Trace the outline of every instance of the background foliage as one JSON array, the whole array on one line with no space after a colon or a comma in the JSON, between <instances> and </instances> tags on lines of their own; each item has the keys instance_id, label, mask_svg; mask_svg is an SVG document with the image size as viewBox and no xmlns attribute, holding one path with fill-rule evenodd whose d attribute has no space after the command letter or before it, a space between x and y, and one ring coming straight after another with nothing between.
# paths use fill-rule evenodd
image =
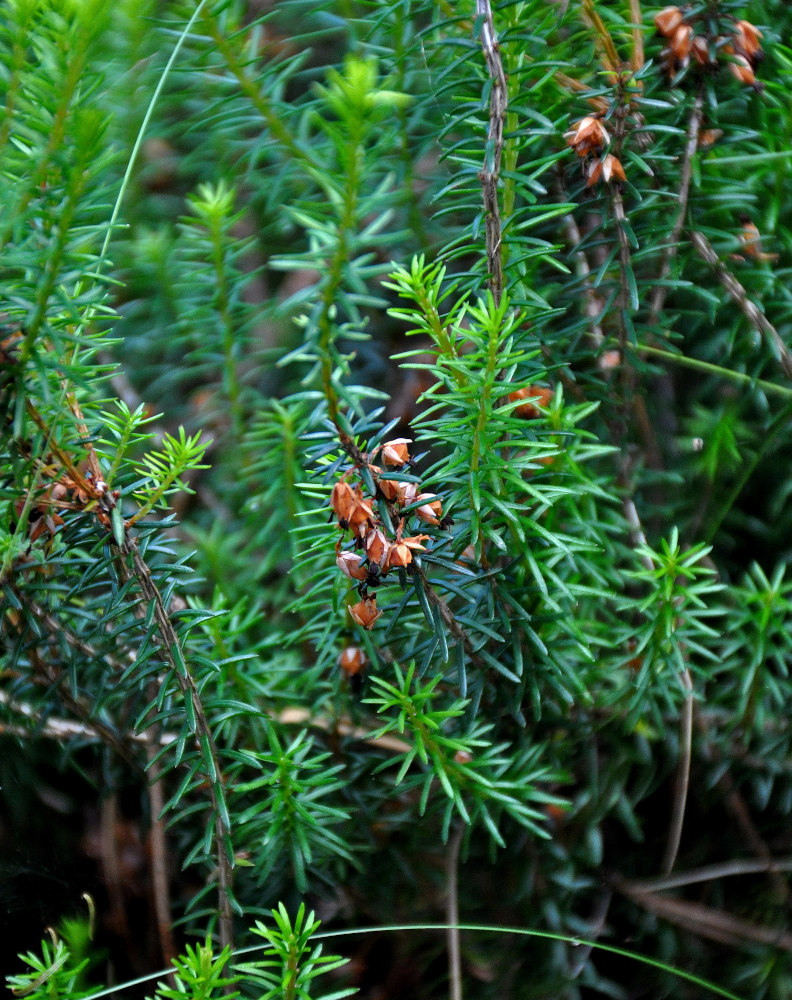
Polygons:
<instances>
[{"instance_id":1,"label":"background foliage","mask_svg":"<svg viewBox=\"0 0 792 1000\"><path fill-rule=\"evenodd\" d=\"M715 980L741 997L789 997L790 625L789 534L792 301L789 296L791 12L781 0L691 2L678 9L625 0L531 0L463 5L425 0L161 4L147 0L9 0L2 13L0 444L2 448L0 766L5 968L90 892L98 910L94 946L63 928L9 985L16 995L83 996L97 980L122 980L176 960L178 972L157 994L311 996L315 977L366 997L447 995L489 997L700 996L705 988L563 940L398 932L385 940L355 939L347 968L316 950L314 913L337 929L417 921L508 925L623 945ZM258 940L267 950L233 965L229 950Z\"/></svg>"}]
</instances>

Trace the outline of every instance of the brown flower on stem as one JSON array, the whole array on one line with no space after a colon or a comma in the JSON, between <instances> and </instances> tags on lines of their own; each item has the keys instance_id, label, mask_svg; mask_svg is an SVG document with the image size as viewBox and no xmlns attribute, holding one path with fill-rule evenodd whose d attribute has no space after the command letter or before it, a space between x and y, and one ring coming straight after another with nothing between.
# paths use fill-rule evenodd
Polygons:
<instances>
[{"instance_id":1,"label":"brown flower on stem","mask_svg":"<svg viewBox=\"0 0 792 1000\"><path fill-rule=\"evenodd\" d=\"M390 545L383 531L379 528L373 528L365 535L364 542L365 551L370 564L382 567L386 564Z\"/></svg>"},{"instance_id":2,"label":"brown flower on stem","mask_svg":"<svg viewBox=\"0 0 792 1000\"><path fill-rule=\"evenodd\" d=\"M747 258L763 261L777 261L779 256L777 253L767 253L763 251L761 237L757 226L749 217L745 216L740 218L742 229L739 237L744 257L737 255L731 255L738 260L743 260Z\"/></svg>"},{"instance_id":3,"label":"brown flower on stem","mask_svg":"<svg viewBox=\"0 0 792 1000\"><path fill-rule=\"evenodd\" d=\"M422 502L420 507L416 508L414 512L420 519L427 523L434 525L439 525L442 514L442 503L439 497L433 494L420 494L416 497L414 502Z\"/></svg>"},{"instance_id":4,"label":"brown flower on stem","mask_svg":"<svg viewBox=\"0 0 792 1000\"><path fill-rule=\"evenodd\" d=\"M687 65L692 50L693 42L693 28L689 25L685 24L681 24L675 31L669 40L669 49L678 65L683 66Z\"/></svg>"},{"instance_id":5,"label":"brown flower on stem","mask_svg":"<svg viewBox=\"0 0 792 1000\"><path fill-rule=\"evenodd\" d=\"M381 447L382 457L386 465L392 467L403 466L409 459L409 452L407 445L411 443L411 439L394 439L384 443Z\"/></svg>"},{"instance_id":6,"label":"brown flower on stem","mask_svg":"<svg viewBox=\"0 0 792 1000\"><path fill-rule=\"evenodd\" d=\"M363 558L356 553L349 551L340 551L340 541L336 548L336 561L337 565L348 578L360 581L367 579L368 573L367 569L363 564Z\"/></svg>"},{"instance_id":7,"label":"brown flower on stem","mask_svg":"<svg viewBox=\"0 0 792 1000\"><path fill-rule=\"evenodd\" d=\"M691 52L698 65L703 66L710 65L713 61L710 56L709 46L707 40L701 36L696 36L692 39L691 46Z\"/></svg>"},{"instance_id":8,"label":"brown flower on stem","mask_svg":"<svg viewBox=\"0 0 792 1000\"><path fill-rule=\"evenodd\" d=\"M654 23L657 31L666 38L670 37L682 23L683 19L682 11L677 6L669 6L658 12L654 17Z\"/></svg>"},{"instance_id":9,"label":"brown flower on stem","mask_svg":"<svg viewBox=\"0 0 792 1000\"><path fill-rule=\"evenodd\" d=\"M743 55L754 64L761 58L763 54L760 41L762 34L754 25L747 21L743 20L737 22L736 26L737 30L734 36L734 43L737 52Z\"/></svg>"},{"instance_id":10,"label":"brown flower on stem","mask_svg":"<svg viewBox=\"0 0 792 1000\"><path fill-rule=\"evenodd\" d=\"M366 532L375 519L375 514L370 500L364 499L360 490L358 490L355 498L355 502L348 518L348 527L357 535L362 537Z\"/></svg>"},{"instance_id":11,"label":"brown flower on stem","mask_svg":"<svg viewBox=\"0 0 792 1000\"><path fill-rule=\"evenodd\" d=\"M359 646L347 646L341 653L338 658L338 666L350 677L356 676L364 670L367 661L365 653Z\"/></svg>"},{"instance_id":12,"label":"brown flower on stem","mask_svg":"<svg viewBox=\"0 0 792 1000\"><path fill-rule=\"evenodd\" d=\"M590 166L588 174L587 187L590 187L602 178L607 184L613 180L626 181L626 176L622 165L618 158L611 154L609 154L601 159L593 162Z\"/></svg>"},{"instance_id":13,"label":"brown flower on stem","mask_svg":"<svg viewBox=\"0 0 792 1000\"><path fill-rule=\"evenodd\" d=\"M599 153L609 141L609 136L599 117L587 116L572 127L570 131L565 134L567 144L573 148L578 156L584 157L592 153Z\"/></svg>"},{"instance_id":14,"label":"brown flower on stem","mask_svg":"<svg viewBox=\"0 0 792 1000\"><path fill-rule=\"evenodd\" d=\"M739 54L733 54L732 60L729 64L729 70L739 82L745 85L755 87L759 86L752 66L747 57Z\"/></svg>"},{"instance_id":15,"label":"brown flower on stem","mask_svg":"<svg viewBox=\"0 0 792 1000\"><path fill-rule=\"evenodd\" d=\"M408 506L415 502L417 494L417 484L410 482L398 482L398 490L397 501L400 506Z\"/></svg>"},{"instance_id":16,"label":"brown flower on stem","mask_svg":"<svg viewBox=\"0 0 792 1000\"><path fill-rule=\"evenodd\" d=\"M384 478L377 478L377 484L380 491L387 501L394 502L398 501L399 491L399 483L397 480ZM376 471L381 472L381 470Z\"/></svg>"},{"instance_id":17,"label":"brown flower on stem","mask_svg":"<svg viewBox=\"0 0 792 1000\"><path fill-rule=\"evenodd\" d=\"M331 496L331 506L339 521L343 524L348 522L351 513L356 500L356 495L354 490L349 484L342 480L336 483L333 488Z\"/></svg>"},{"instance_id":18,"label":"brown flower on stem","mask_svg":"<svg viewBox=\"0 0 792 1000\"><path fill-rule=\"evenodd\" d=\"M356 605L352 606L348 609L354 621L367 630L371 629L382 612L377 609L376 599L376 595L367 596L361 599Z\"/></svg>"},{"instance_id":19,"label":"brown flower on stem","mask_svg":"<svg viewBox=\"0 0 792 1000\"><path fill-rule=\"evenodd\" d=\"M388 557L388 568L404 568L413 561L413 552L425 551L425 547L421 543L430 536L423 534L406 538L401 537L402 524L400 524L397 534L397 540L391 547Z\"/></svg>"}]
</instances>

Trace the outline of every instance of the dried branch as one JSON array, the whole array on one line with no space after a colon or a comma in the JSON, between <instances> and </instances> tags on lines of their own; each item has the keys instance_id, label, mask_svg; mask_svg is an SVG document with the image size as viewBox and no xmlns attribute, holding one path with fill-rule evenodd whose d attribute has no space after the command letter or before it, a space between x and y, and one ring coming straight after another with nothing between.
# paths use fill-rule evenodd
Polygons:
<instances>
[{"instance_id":1,"label":"dried branch","mask_svg":"<svg viewBox=\"0 0 792 1000\"><path fill-rule=\"evenodd\" d=\"M693 708L694 704L692 677L687 666L681 673L681 680L686 693L681 713L680 724L680 758L678 764L672 813L663 865L664 874L670 874L676 861L680 843L689 789L692 753Z\"/></svg>"},{"instance_id":2,"label":"dried branch","mask_svg":"<svg viewBox=\"0 0 792 1000\"><path fill-rule=\"evenodd\" d=\"M772 859L768 860L739 860L710 865L689 871L654 879L633 880L626 884L635 892L652 893L699 883L712 881L726 877L742 876L770 872L792 872L792 858Z\"/></svg>"},{"instance_id":3,"label":"dried branch","mask_svg":"<svg viewBox=\"0 0 792 1000\"><path fill-rule=\"evenodd\" d=\"M151 731L147 734L150 738L146 743L148 790L151 827L150 832L152 889L159 941L163 962L169 969L177 953L173 932L169 880L170 866L169 862L165 826L162 816L165 806L165 802L161 780L160 762L156 755L157 734Z\"/></svg>"},{"instance_id":4,"label":"dried branch","mask_svg":"<svg viewBox=\"0 0 792 1000\"><path fill-rule=\"evenodd\" d=\"M563 223L567 237L572 247L578 248L573 251L576 273L582 282L584 290L583 308L586 316L591 320L590 337L593 349L598 353L601 348L605 338L599 321L602 311L602 302L593 283L591 276L591 269L586 254L579 248L582 241L580 230L573 216L570 214L563 217Z\"/></svg>"},{"instance_id":5,"label":"dried branch","mask_svg":"<svg viewBox=\"0 0 792 1000\"><path fill-rule=\"evenodd\" d=\"M231 901L233 871L226 851L224 827L216 785L222 780L222 772L214 739L195 680L181 657L181 646L159 591L145 561L141 556L134 540L128 538L124 550L132 556L134 572L146 605L154 604L154 617L158 628L160 649L170 667L184 697L190 699L193 708L198 740L209 754L216 779L207 782L214 815L214 837L217 866L219 925L220 945L233 947L233 923Z\"/></svg>"},{"instance_id":6,"label":"dried branch","mask_svg":"<svg viewBox=\"0 0 792 1000\"><path fill-rule=\"evenodd\" d=\"M703 118L703 88L699 87L691 113L687 134L687 140L681 168L678 198L678 212L663 257L658 280L651 295L648 324L654 327L658 322L668 290L664 283L670 274L672 264L677 252L688 205L693 161L698 145L699 133Z\"/></svg>"},{"instance_id":7,"label":"dried branch","mask_svg":"<svg viewBox=\"0 0 792 1000\"><path fill-rule=\"evenodd\" d=\"M466 825L459 823L449 839L446 858L446 880L447 886L446 915L449 974L449 1000L462 1000L461 956L459 926L458 887L458 869L460 848Z\"/></svg>"},{"instance_id":8,"label":"dried branch","mask_svg":"<svg viewBox=\"0 0 792 1000\"><path fill-rule=\"evenodd\" d=\"M691 242L703 260L712 267L716 275L732 300L740 309L751 324L766 340L774 357L778 360L785 374L792 379L792 355L778 332L748 295L744 287L728 269L707 239L701 232L691 230L690 234Z\"/></svg>"},{"instance_id":9,"label":"dried branch","mask_svg":"<svg viewBox=\"0 0 792 1000\"><path fill-rule=\"evenodd\" d=\"M700 904L637 890L633 884L616 879L614 883L615 890L649 912L693 934L730 946L741 947L750 942L768 945L792 953L792 933L783 930L753 923L728 913Z\"/></svg>"},{"instance_id":10,"label":"dried branch","mask_svg":"<svg viewBox=\"0 0 792 1000\"><path fill-rule=\"evenodd\" d=\"M476 0L476 23L480 25L480 34L482 50L491 80L489 127L483 167L479 174L482 187L486 224L486 246L489 280L489 286L496 304L500 303L503 291L502 237L497 188L503 149L503 139L508 99L507 81L501 58L489 0Z\"/></svg>"}]
</instances>

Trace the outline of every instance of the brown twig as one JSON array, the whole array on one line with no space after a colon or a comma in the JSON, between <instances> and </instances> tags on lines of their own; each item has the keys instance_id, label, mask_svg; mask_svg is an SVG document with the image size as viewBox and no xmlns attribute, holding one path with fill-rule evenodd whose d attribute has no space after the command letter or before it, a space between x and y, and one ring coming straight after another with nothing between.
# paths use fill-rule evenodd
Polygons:
<instances>
[{"instance_id":1,"label":"brown twig","mask_svg":"<svg viewBox=\"0 0 792 1000\"><path fill-rule=\"evenodd\" d=\"M190 700L195 718L196 735L200 744L210 757L210 766L214 773L210 778L208 785L214 818L214 837L217 866L219 929L220 947L233 947L233 923L231 900L233 871L226 849L226 832L222 817L217 786L223 779L213 734L205 713L198 688L188 666L183 660L180 642L147 564L140 554L134 539L128 539L125 545L126 552L131 554L135 576L146 604L154 606L154 616L159 634L159 646L174 675L184 698Z\"/></svg>"},{"instance_id":2,"label":"brown twig","mask_svg":"<svg viewBox=\"0 0 792 1000\"><path fill-rule=\"evenodd\" d=\"M612 891L608 889L599 897L587 934L589 941L585 946L580 945L575 953L575 959L570 968L570 978L574 980L579 976L585 967L594 948L597 940L604 930L608 912L612 898Z\"/></svg>"},{"instance_id":3,"label":"brown twig","mask_svg":"<svg viewBox=\"0 0 792 1000\"><path fill-rule=\"evenodd\" d=\"M591 322L589 334L593 348L597 353L601 348L605 339L600 322L602 311L602 302L592 282L591 271L587 256L580 248L582 237L580 230L573 216L570 214L563 217L563 223L569 243L574 248L573 253L577 276L582 282L584 290L583 308L584 313Z\"/></svg>"},{"instance_id":4,"label":"brown twig","mask_svg":"<svg viewBox=\"0 0 792 1000\"><path fill-rule=\"evenodd\" d=\"M678 872L672 875L651 879L631 880L628 885L637 892L653 893L703 882L708 882L727 877L741 876L771 872L792 872L792 858L771 858L767 860L739 860L710 865L686 872Z\"/></svg>"},{"instance_id":5,"label":"brown twig","mask_svg":"<svg viewBox=\"0 0 792 1000\"><path fill-rule=\"evenodd\" d=\"M427 577L423 568L413 571L420 577L427 599L437 608L442 619L455 639L462 644L470 661L480 668L486 668L486 663L476 653L469 635L459 623L446 602L439 596Z\"/></svg>"},{"instance_id":6,"label":"brown twig","mask_svg":"<svg viewBox=\"0 0 792 1000\"><path fill-rule=\"evenodd\" d=\"M146 735L150 737L146 742L148 793L151 825L150 831L152 890L158 933L158 939L164 964L169 968L177 954L172 927L172 918L170 897L168 852L164 821L162 815L165 805L160 764L156 754L158 740L156 731L151 730Z\"/></svg>"},{"instance_id":7,"label":"brown twig","mask_svg":"<svg viewBox=\"0 0 792 1000\"><path fill-rule=\"evenodd\" d=\"M458 887L458 870L460 849L466 825L459 822L448 841L446 860L446 882L447 886L446 909L447 938L449 973L449 1000L462 1000L461 956L459 926Z\"/></svg>"},{"instance_id":8,"label":"brown twig","mask_svg":"<svg viewBox=\"0 0 792 1000\"><path fill-rule=\"evenodd\" d=\"M489 0L476 0L476 21L480 26L480 35L482 50L491 81L488 140L482 170L478 173L482 187L485 215L487 260L488 264L489 284L496 306L500 303L503 291L502 237L497 188L502 156L504 130L508 100L507 81L501 58Z\"/></svg>"},{"instance_id":9,"label":"brown twig","mask_svg":"<svg viewBox=\"0 0 792 1000\"><path fill-rule=\"evenodd\" d=\"M696 95L688 126L686 146L680 172L677 215L664 253L657 283L653 290L649 306L649 325L654 327L658 323L668 290L665 282L671 271L672 264L677 252L688 205L693 161L698 145L698 139L703 117L703 87L700 86Z\"/></svg>"},{"instance_id":10,"label":"brown twig","mask_svg":"<svg viewBox=\"0 0 792 1000\"><path fill-rule=\"evenodd\" d=\"M744 946L747 941L768 945L792 953L792 933L783 930L753 923L720 910L700 904L641 891L630 883L616 879L613 888L642 908L655 915L686 930L692 934L735 947Z\"/></svg>"},{"instance_id":11,"label":"brown twig","mask_svg":"<svg viewBox=\"0 0 792 1000\"><path fill-rule=\"evenodd\" d=\"M738 306L752 326L765 338L772 353L787 376L792 379L792 355L778 332L748 295L744 287L728 269L707 239L701 232L690 230L691 242L703 260L712 267L717 277L734 303Z\"/></svg>"},{"instance_id":12,"label":"brown twig","mask_svg":"<svg viewBox=\"0 0 792 1000\"><path fill-rule=\"evenodd\" d=\"M679 849L689 789L692 752L693 708L694 704L692 679L689 668L685 667L681 674L681 680L686 693L682 708L680 722L680 755L677 771L672 812L662 869L665 875L670 874L675 864Z\"/></svg>"}]
</instances>

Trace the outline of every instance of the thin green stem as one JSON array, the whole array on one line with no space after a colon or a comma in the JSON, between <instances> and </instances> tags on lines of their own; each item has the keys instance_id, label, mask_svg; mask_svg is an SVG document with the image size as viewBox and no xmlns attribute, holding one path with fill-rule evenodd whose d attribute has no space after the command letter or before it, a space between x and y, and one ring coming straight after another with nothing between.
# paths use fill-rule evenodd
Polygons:
<instances>
[{"instance_id":1,"label":"thin green stem","mask_svg":"<svg viewBox=\"0 0 792 1000\"><path fill-rule=\"evenodd\" d=\"M693 984L724 1000L746 1000L716 984L688 971L674 967L665 962L617 946L552 932L513 927L485 924L461 923L454 926L456 930L465 932L510 935L565 943L575 947L586 947L658 969L679 979ZM328 940L345 937L388 933L447 932L452 928L446 923L432 924L396 924L384 926L359 927L315 933L311 936L314 941ZM162 970L118 986L111 987L92 995L92 1000L100 1000L120 992L155 980L167 974L170 970ZM267 944L259 944L241 949L235 953L235 958L261 951Z\"/></svg>"},{"instance_id":2,"label":"thin green stem","mask_svg":"<svg viewBox=\"0 0 792 1000\"><path fill-rule=\"evenodd\" d=\"M652 355L661 358L670 363L701 371L714 376L728 379L747 386L756 387L773 394L792 399L792 388L784 386L762 379L757 378L714 364L643 344L638 344L637 349L640 353Z\"/></svg>"},{"instance_id":3,"label":"thin green stem","mask_svg":"<svg viewBox=\"0 0 792 1000\"><path fill-rule=\"evenodd\" d=\"M230 302L230 297L223 242L223 231L222 220L213 212L210 224L210 233L212 244L212 255L216 281L215 304L221 320L223 351L223 386L231 414L233 433L236 440L241 440L244 430L244 416L240 402L240 386L237 365L236 332Z\"/></svg>"}]
</instances>

